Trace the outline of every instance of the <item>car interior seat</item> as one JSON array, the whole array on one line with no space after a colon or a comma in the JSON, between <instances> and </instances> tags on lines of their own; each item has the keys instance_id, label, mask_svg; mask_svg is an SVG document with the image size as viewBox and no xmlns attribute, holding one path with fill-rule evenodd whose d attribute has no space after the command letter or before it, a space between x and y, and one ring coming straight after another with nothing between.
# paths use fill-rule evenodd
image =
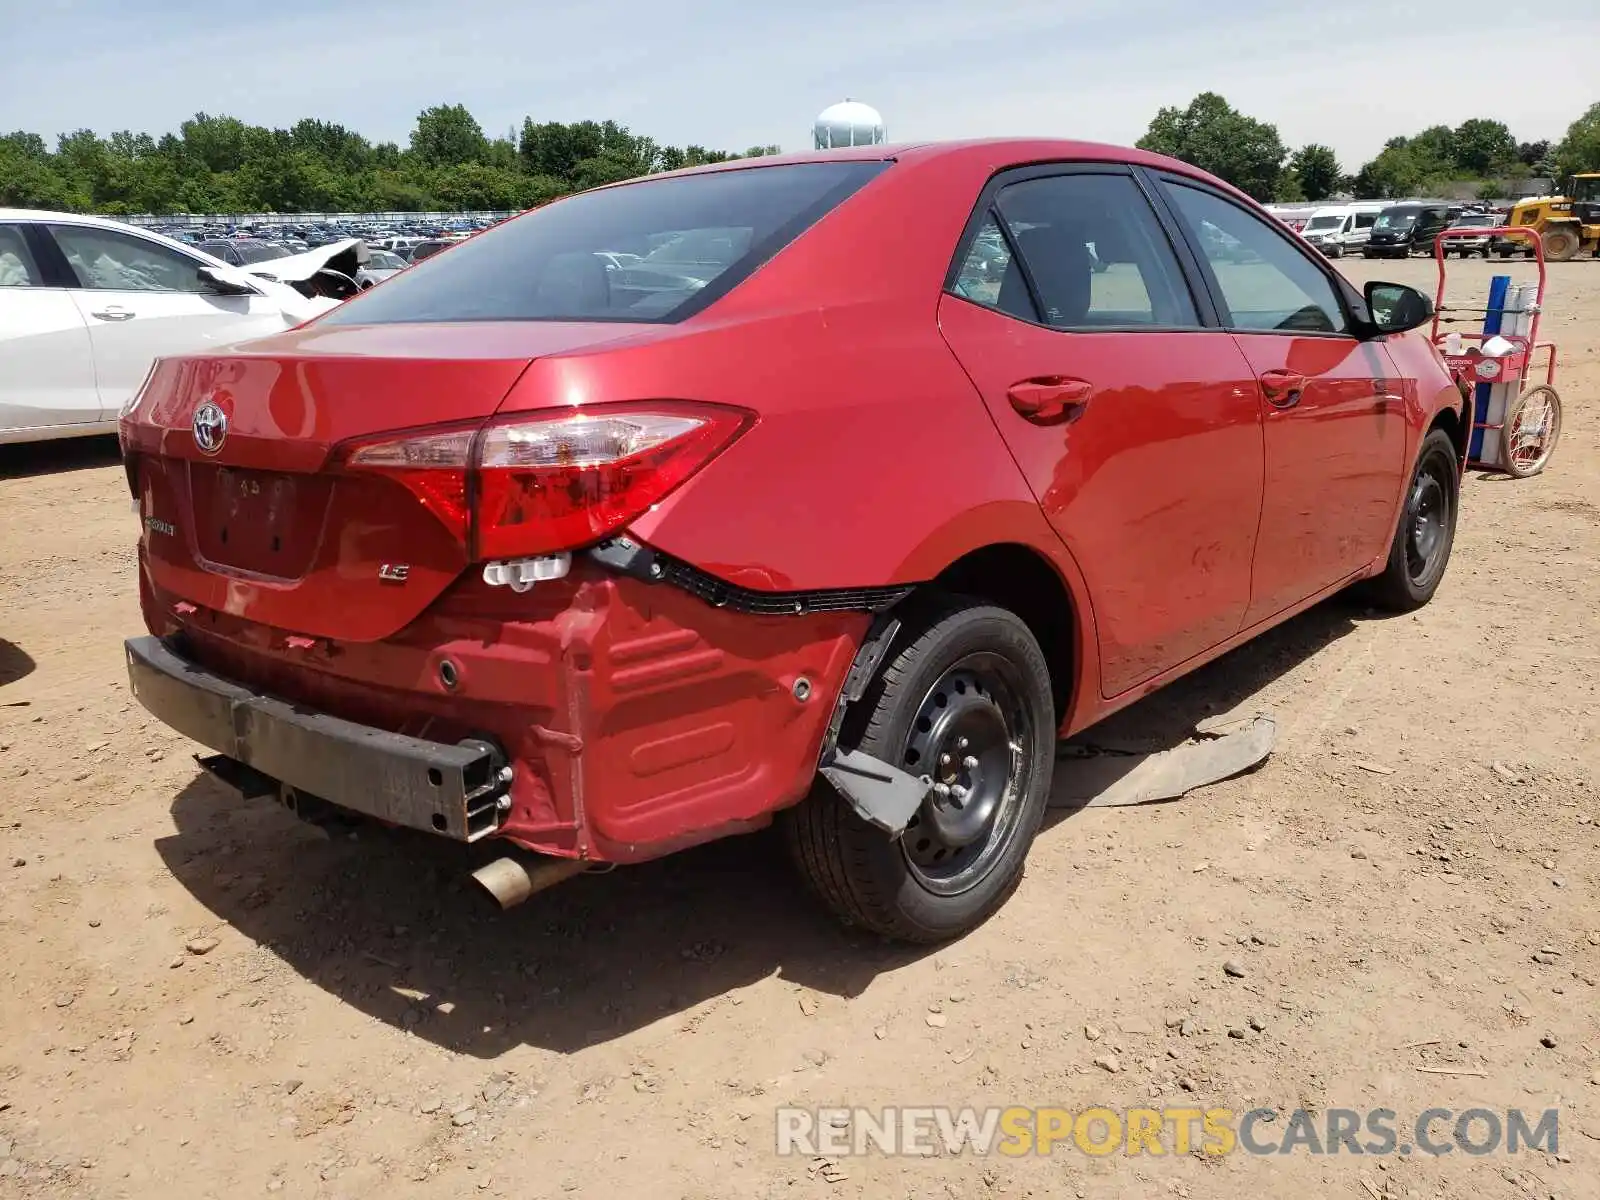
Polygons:
<instances>
[{"instance_id":1,"label":"car interior seat","mask_svg":"<svg viewBox=\"0 0 1600 1200\"><path fill-rule=\"evenodd\" d=\"M1041 319L1053 326L1074 327L1085 323L1090 305L1092 282L1092 261L1082 227L1052 222L1022 230L1015 237L1021 255L1025 257L1044 310ZM1028 312L1030 304L1026 297L1026 286L1018 262L1014 259L1008 265L1001 282L996 304L1001 310L1015 314Z\"/></svg>"}]
</instances>

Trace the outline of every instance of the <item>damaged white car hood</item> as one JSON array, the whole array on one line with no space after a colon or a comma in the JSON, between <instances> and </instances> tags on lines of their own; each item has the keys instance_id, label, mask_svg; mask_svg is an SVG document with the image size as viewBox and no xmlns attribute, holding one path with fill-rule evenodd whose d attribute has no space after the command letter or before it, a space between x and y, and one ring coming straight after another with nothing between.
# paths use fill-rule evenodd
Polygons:
<instances>
[{"instance_id":1,"label":"damaged white car hood","mask_svg":"<svg viewBox=\"0 0 1600 1200\"><path fill-rule=\"evenodd\" d=\"M246 283L267 295L283 309L286 319L293 324L299 324L338 306L342 300L323 296L307 297L290 284L307 282L321 271L332 271L352 278L371 255L365 242L357 238L350 238L298 254L241 267L219 264L212 268L213 273L234 282Z\"/></svg>"},{"instance_id":2,"label":"damaged white car hood","mask_svg":"<svg viewBox=\"0 0 1600 1200\"><path fill-rule=\"evenodd\" d=\"M254 264L242 268L246 273L262 278L285 282L304 282L321 270L332 270L353 278L360 267L368 261L370 253L364 241L358 238L350 238L298 254Z\"/></svg>"}]
</instances>

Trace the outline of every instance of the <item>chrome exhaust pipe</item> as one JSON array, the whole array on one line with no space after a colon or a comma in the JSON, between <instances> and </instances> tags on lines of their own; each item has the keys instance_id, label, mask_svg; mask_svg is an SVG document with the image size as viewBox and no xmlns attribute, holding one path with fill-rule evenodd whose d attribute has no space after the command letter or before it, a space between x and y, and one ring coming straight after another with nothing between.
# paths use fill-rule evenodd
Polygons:
<instances>
[{"instance_id":1,"label":"chrome exhaust pipe","mask_svg":"<svg viewBox=\"0 0 1600 1200\"><path fill-rule=\"evenodd\" d=\"M581 859L546 858L529 867L511 857L502 857L472 872L471 876L498 904L502 910L507 910L527 900L530 896L587 870L591 864Z\"/></svg>"}]
</instances>

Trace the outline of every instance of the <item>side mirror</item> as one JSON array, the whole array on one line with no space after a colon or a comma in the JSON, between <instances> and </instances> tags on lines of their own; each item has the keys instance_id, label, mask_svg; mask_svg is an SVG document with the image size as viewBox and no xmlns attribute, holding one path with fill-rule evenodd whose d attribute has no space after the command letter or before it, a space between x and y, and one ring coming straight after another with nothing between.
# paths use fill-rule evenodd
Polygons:
<instances>
[{"instance_id":1,"label":"side mirror","mask_svg":"<svg viewBox=\"0 0 1600 1200\"><path fill-rule=\"evenodd\" d=\"M1404 332L1418 327L1431 319L1434 313L1432 301L1418 290L1402 284L1381 282L1368 282L1364 289L1364 296L1373 331L1378 334L1391 334Z\"/></svg>"},{"instance_id":2,"label":"side mirror","mask_svg":"<svg viewBox=\"0 0 1600 1200\"><path fill-rule=\"evenodd\" d=\"M212 293L222 295L251 295L258 294L257 289L250 285L223 273L216 268L208 266L200 266L197 271L198 277Z\"/></svg>"}]
</instances>

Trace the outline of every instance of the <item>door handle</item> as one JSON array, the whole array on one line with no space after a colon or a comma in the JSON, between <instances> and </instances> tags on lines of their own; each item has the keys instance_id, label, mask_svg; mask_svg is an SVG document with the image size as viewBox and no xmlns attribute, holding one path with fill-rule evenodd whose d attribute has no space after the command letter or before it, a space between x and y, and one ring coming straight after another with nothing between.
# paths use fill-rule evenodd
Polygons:
<instances>
[{"instance_id":1,"label":"door handle","mask_svg":"<svg viewBox=\"0 0 1600 1200\"><path fill-rule=\"evenodd\" d=\"M1306 379L1304 375L1296 372L1280 369L1273 369L1262 373L1259 378L1262 391L1269 403L1278 408L1291 408L1299 402Z\"/></svg>"},{"instance_id":2,"label":"door handle","mask_svg":"<svg viewBox=\"0 0 1600 1200\"><path fill-rule=\"evenodd\" d=\"M109 306L105 309L91 312L92 316L103 321L116 322L126 321L134 318L136 314L129 310L116 306Z\"/></svg>"},{"instance_id":3,"label":"door handle","mask_svg":"<svg viewBox=\"0 0 1600 1200\"><path fill-rule=\"evenodd\" d=\"M1093 390L1093 385L1087 381L1067 377L1049 376L1024 380L1014 384L1008 389L1007 396L1014 409L1029 420L1042 425L1076 420L1082 413Z\"/></svg>"}]
</instances>

